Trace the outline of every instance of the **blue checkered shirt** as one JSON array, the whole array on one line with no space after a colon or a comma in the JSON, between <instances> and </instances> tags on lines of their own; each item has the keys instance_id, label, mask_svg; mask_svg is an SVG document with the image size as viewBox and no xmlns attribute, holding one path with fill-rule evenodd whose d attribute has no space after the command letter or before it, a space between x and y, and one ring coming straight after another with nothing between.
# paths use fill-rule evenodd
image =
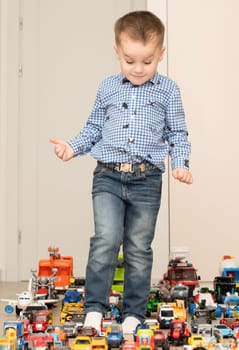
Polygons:
<instances>
[{"instance_id":1,"label":"blue checkered shirt","mask_svg":"<svg viewBox=\"0 0 239 350\"><path fill-rule=\"evenodd\" d=\"M172 168L189 168L189 158L191 146L187 138L188 133L185 121L185 116L179 88L176 83L166 77L156 73L151 80L142 85L134 86L121 74L116 75L106 78L101 84L98 91L93 109L87 121L85 126L75 138L69 142L74 151L74 156L82 155L90 152L95 159L105 163L112 162L116 162L139 163L145 160L157 166L163 171L165 170L165 158L169 154L171 158L171 164Z\"/></svg>"}]
</instances>

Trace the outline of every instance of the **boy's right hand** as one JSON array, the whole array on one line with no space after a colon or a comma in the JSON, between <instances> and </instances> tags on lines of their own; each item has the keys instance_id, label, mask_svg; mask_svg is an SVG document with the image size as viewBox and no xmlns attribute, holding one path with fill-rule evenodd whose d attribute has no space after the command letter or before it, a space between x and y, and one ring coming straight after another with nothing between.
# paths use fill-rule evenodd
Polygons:
<instances>
[{"instance_id":1,"label":"boy's right hand","mask_svg":"<svg viewBox=\"0 0 239 350\"><path fill-rule=\"evenodd\" d=\"M65 141L54 138L50 138L50 142L54 144L55 145L54 150L55 153L57 157L64 161L67 161L73 158L74 154L74 152L71 146L66 142Z\"/></svg>"}]
</instances>

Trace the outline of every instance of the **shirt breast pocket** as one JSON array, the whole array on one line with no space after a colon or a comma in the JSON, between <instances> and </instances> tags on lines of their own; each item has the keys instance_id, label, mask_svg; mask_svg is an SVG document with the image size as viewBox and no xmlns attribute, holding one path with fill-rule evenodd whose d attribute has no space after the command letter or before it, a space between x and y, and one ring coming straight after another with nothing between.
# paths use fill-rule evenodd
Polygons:
<instances>
[{"instance_id":1,"label":"shirt breast pocket","mask_svg":"<svg viewBox=\"0 0 239 350\"><path fill-rule=\"evenodd\" d=\"M107 107L105 111L105 122L112 122L121 114L122 110L122 106L118 104L114 103L116 104L111 104L108 106Z\"/></svg>"},{"instance_id":2,"label":"shirt breast pocket","mask_svg":"<svg viewBox=\"0 0 239 350\"><path fill-rule=\"evenodd\" d=\"M152 126L160 126L164 123L165 117L165 108L163 104L158 100L149 100L144 106L145 115Z\"/></svg>"}]
</instances>

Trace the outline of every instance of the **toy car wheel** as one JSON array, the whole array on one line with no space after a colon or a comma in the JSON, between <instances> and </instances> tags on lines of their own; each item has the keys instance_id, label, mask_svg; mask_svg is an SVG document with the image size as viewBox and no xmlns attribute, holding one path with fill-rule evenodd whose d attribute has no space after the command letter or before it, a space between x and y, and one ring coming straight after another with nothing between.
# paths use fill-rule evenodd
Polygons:
<instances>
[{"instance_id":1,"label":"toy car wheel","mask_svg":"<svg viewBox=\"0 0 239 350\"><path fill-rule=\"evenodd\" d=\"M170 348L169 342L166 340L162 347L163 350L169 350Z\"/></svg>"},{"instance_id":2,"label":"toy car wheel","mask_svg":"<svg viewBox=\"0 0 239 350\"><path fill-rule=\"evenodd\" d=\"M16 304L15 309L16 315L19 316L21 311L23 310L20 308L19 309L17 305Z\"/></svg>"},{"instance_id":3,"label":"toy car wheel","mask_svg":"<svg viewBox=\"0 0 239 350\"><path fill-rule=\"evenodd\" d=\"M183 338L183 343L184 345L188 345L188 337L187 336Z\"/></svg>"}]
</instances>

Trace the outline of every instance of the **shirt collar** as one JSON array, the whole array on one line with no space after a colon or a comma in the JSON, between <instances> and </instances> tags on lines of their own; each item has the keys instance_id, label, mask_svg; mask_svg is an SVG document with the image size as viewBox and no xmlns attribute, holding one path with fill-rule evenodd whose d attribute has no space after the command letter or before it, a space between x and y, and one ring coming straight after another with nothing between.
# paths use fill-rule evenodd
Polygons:
<instances>
[{"instance_id":1,"label":"shirt collar","mask_svg":"<svg viewBox=\"0 0 239 350\"><path fill-rule=\"evenodd\" d=\"M153 85L161 83L160 82L160 76L158 72L154 73L156 74L147 82L151 82ZM129 81L121 72L120 76L120 80L121 78L122 84L123 84L127 82L129 82Z\"/></svg>"}]
</instances>

